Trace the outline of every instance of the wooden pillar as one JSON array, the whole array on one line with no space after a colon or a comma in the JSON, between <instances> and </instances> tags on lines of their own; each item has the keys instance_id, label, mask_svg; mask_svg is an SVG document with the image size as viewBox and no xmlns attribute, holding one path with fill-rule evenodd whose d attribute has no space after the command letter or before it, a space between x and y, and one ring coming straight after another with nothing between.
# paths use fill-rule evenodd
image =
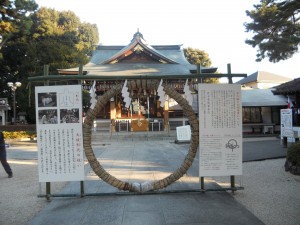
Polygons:
<instances>
[{"instance_id":1,"label":"wooden pillar","mask_svg":"<svg viewBox=\"0 0 300 225\"><path fill-rule=\"evenodd\" d=\"M295 97L295 126L299 127L300 125L300 116L297 111L298 111L298 110L300 107L300 93L298 92L296 92Z\"/></svg>"},{"instance_id":2,"label":"wooden pillar","mask_svg":"<svg viewBox=\"0 0 300 225\"><path fill-rule=\"evenodd\" d=\"M82 76L83 74L83 66L81 63L79 66L78 76ZM80 84L82 84L82 80L78 79L78 84L82 85Z\"/></svg>"},{"instance_id":3,"label":"wooden pillar","mask_svg":"<svg viewBox=\"0 0 300 225\"><path fill-rule=\"evenodd\" d=\"M121 118L122 117L121 110L121 103L119 99L117 97L115 100L115 118Z\"/></svg>"},{"instance_id":4,"label":"wooden pillar","mask_svg":"<svg viewBox=\"0 0 300 225\"><path fill-rule=\"evenodd\" d=\"M44 81L44 86L49 86L49 80L47 78L49 74L49 65L44 65L44 74L43 74L45 78Z\"/></svg>"},{"instance_id":5,"label":"wooden pillar","mask_svg":"<svg viewBox=\"0 0 300 225\"><path fill-rule=\"evenodd\" d=\"M228 77L228 82L229 84L233 84L233 81L231 75L230 77L231 73L231 64L227 64L227 72L229 76Z\"/></svg>"},{"instance_id":6,"label":"wooden pillar","mask_svg":"<svg viewBox=\"0 0 300 225\"><path fill-rule=\"evenodd\" d=\"M115 120L116 118L116 105L113 97L110 101L110 118L111 120ZM112 126L111 129L112 132L115 132L115 126ZM114 122L113 124L115 124Z\"/></svg>"},{"instance_id":7,"label":"wooden pillar","mask_svg":"<svg viewBox=\"0 0 300 225\"><path fill-rule=\"evenodd\" d=\"M168 100L165 101L164 108L164 114L163 112L164 118L164 131L168 131L169 129L169 98L168 96Z\"/></svg>"}]
</instances>

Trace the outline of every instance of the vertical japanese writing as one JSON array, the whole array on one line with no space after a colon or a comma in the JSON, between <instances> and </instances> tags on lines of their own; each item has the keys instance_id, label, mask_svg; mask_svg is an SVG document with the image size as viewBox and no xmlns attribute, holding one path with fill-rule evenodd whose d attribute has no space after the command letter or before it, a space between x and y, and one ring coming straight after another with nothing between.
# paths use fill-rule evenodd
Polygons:
<instances>
[{"instance_id":1,"label":"vertical japanese writing","mask_svg":"<svg viewBox=\"0 0 300 225\"><path fill-rule=\"evenodd\" d=\"M62 163L63 173L65 174L67 173L66 168L66 160L67 162L66 155L66 130L64 129L62 129Z\"/></svg>"},{"instance_id":2,"label":"vertical japanese writing","mask_svg":"<svg viewBox=\"0 0 300 225\"><path fill-rule=\"evenodd\" d=\"M233 90L215 90L207 91L201 90L200 101L201 101L199 106L204 108L200 108L200 112L203 113L204 123L204 127L223 128L234 128L239 126L241 113L239 107L240 98L240 94L239 94Z\"/></svg>"},{"instance_id":3,"label":"vertical japanese writing","mask_svg":"<svg viewBox=\"0 0 300 225\"><path fill-rule=\"evenodd\" d=\"M39 166L41 173L44 173L44 162L45 164L44 157L44 145L41 145L39 149L39 153L40 161ZM40 139L41 143L44 143L44 138L43 131L41 130L39 130L39 141Z\"/></svg>"},{"instance_id":4,"label":"vertical japanese writing","mask_svg":"<svg viewBox=\"0 0 300 225\"><path fill-rule=\"evenodd\" d=\"M57 163L58 159L58 154L57 150L58 152L57 146L58 148L57 142L58 138L57 135L57 131L55 128L53 131L53 156L54 166L53 170L54 174L58 174L58 167Z\"/></svg>"},{"instance_id":5,"label":"vertical japanese writing","mask_svg":"<svg viewBox=\"0 0 300 225\"><path fill-rule=\"evenodd\" d=\"M58 151L58 163L57 161L58 167L58 174L62 174L62 139L61 130L59 130L57 131L58 135L58 143L57 141L58 147L57 145Z\"/></svg>"},{"instance_id":6,"label":"vertical japanese writing","mask_svg":"<svg viewBox=\"0 0 300 225\"><path fill-rule=\"evenodd\" d=\"M66 140L67 144L66 148L67 156L67 167L68 173L71 173L71 151L70 153L71 149L71 142L70 131L68 128L66 131L66 137L67 135Z\"/></svg>"},{"instance_id":7,"label":"vertical japanese writing","mask_svg":"<svg viewBox=\"0 0 300 225\"><path fill-rule=\"evenodd\" d=\"M82 154L82 134L78 132L76 134L76 165L78 166L83 163Z\"/></svg>"},{"instance_id":8,"label":"vertical japanese writing","mask_svg":"<svg viewBox=\"0 0 300 225\"><path fill-rule=\"evenodd\" d=\"M76 134L73 128L71 130L71 136L72 140L71 142L72 146L71 147L73 151L72 152L72 159L70 159L71 161L72 166L71 167L73 173L76 172L76 156L75 158L76 152L76 147L75 149L76 142L76 138L75 136Z\"/></svg>"},{"instance_id":9,"label":"vertical japanese writing","mask_svg":"<svg viewBox=\"0 0 300 225\"><path fill-rule=\"evenodd\" d=\"M242 175L242 146L241 95L240 86L231 84L227 85L199 84L198 88L199 92L199 142L199 176L214 176L237 175Z\"/></svg>"},{"instance_id":10,"label":"vertical japanese writing","mask_svg":"<svg viewBox=\"0 0 300 225\"><path fill-rule=\"evenodd\" d=\"M46 155L45 153L45 158L44 169L47 175L48 173L49 175L49 170L48 165L49 161L48 152L48 133L46 128L44 131L44 148Z\"/></svg>"},{"instance_id":11,"label":"vertical japanese writing","mask_svg":"<svg viewBox=\"0 0 300 225\"><path fill-rule=\"evenodd\" d=\"M49 146L48 150L49 156L49 167L48 169L50 173L52 172L53 168L53 150L52 152L53 148L53 143L52 136L53 138L51 130L48 131L48 135L49 143L48 141Z\"/></svg>"},{"instance_id":12,"label":"vertical japanese writing","mask_svg":"<svg viewBox=\"0 0 300 225\"><path fill-rule=\"evenodd\" d=\"M58 181L67 181L84 180L84 169L82 149L82 117L82 106L81 85L73 85L71 86L51 86L35 87L36 105L36 116L38 121L37 125L38 149L39 182ZM51 104L49 103L46 108L43 100L46 97L50 100Z\"/></svg>"}]
</instances>

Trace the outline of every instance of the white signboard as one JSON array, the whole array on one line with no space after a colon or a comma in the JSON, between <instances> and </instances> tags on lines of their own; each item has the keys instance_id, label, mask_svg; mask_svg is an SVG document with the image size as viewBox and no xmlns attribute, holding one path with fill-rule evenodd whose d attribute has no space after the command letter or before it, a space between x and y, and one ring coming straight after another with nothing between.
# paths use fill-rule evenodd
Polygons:
<instances>
[{"instance_id":1,"label":"white signboard","mask_svg":"<svg viewBox=\"0 0 300 225\"><path fill-rule=\"evenodd\" d=\"M294 137L293 127L292 124L293 124L292 119L292 109L281 109L281 136L284 137Z\"/></svg>"},{"instance_id":2,"label":"white signboard","mask_svg":"<svg viewBox=\"0 0 300 225\"><path fill-rule=\"evenodd\" d=\"M240 85L230 84L199 84L198 88L199 102L200 147L199 156L199 160L200 164L199 169L199 174L201 177L208 176L219 176L242 175L242 117L241 94L241 89Z\"/></svg>"},{"instance_id":3,"label":"white signboard","mask_svg":"<svg viewBox=\"0 0 300 225\"><path fill-rule=\"evenodd\" d=\"M37 133L38 155L38 161L39 181L42 182L69 181L77 181L85 179L84 178L83 145L82 126L82 96L81 85L70 85L66 86L51 86L35 87L35 93Z\"/></svg>"},{"instance_id":4,"label":"white signboard","mask_svg":"<svg viewBox=\"0 0 300 225\"><path fill-rule=\"evenodd\" d=\"M180 141L190 141L191 139L191 129L190 125L185 125L187 126L182 126L176 127L177 136L177 140Z\"/></svg>"}]
</instances>

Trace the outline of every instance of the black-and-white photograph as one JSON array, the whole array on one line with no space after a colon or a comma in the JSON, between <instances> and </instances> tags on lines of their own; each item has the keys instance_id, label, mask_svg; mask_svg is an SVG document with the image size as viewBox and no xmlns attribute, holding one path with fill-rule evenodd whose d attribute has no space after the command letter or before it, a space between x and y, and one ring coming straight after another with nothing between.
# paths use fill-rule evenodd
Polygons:
<instances>
[{"instance_id":1,"label":"black-and-white photograph","mask_svg":"<svg viewBox=\"0 0 300 225\"><path fill-rule=\"evenodd\" d=\"M57 110L39 110L38 113L38 120L39 124L58 124L58 121Z\"/></svg>"},{"instance_id":2,"label":"black-and-white photograph","mask_svg":"<svg viewBox=\"0 0 300 225\"><path fill-rule=\"evenodd\" d=\"M57 105L57 93L55 92L49 92L47 93L38 93L38 107L56 107Z\"/></svg>"},{"instance_id":3,"label":"black-and-white photograph","mask_svg":"<svg viewBox=\"0 0 300 225\"><path fill-rule=\"evenodd\" d=\"M71 109L60 109L60 123L79 123L79 110L78 108L75 108Z\"/></svg>"}]
</instances>

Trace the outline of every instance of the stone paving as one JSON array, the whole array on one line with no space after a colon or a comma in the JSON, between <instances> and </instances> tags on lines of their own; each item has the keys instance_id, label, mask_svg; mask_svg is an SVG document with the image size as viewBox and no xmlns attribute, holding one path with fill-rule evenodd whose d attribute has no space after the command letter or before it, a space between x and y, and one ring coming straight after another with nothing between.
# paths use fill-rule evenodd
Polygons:
<instances>
[{"instance_id":1,"label":"stone paving","mask_svg":"<svg viewBox=\"0 0 300 225\"><path fill-rule=\"evenodd\" d=\"M51 224L65 224L80 225L84 224L139 225L171 225L180 224L184 225L211 224L228 224L258 225L263 223L242 205L235 200L229 193L221 191L199 192L198 161L197 156L193 165L185 176L160 192L148 194L130 193L121 192L107 184L98 178L86 163L85 193L98 193L98 196L74 197L61 197L53 198L49 205L44 209L31 221L30 225ZM119 142L113 141L102 143L98 142L93 145L95 155L107 171L122 180L132 182L140 182L157 180L167 176L181 164L188 150L189 144L176 144L172 141L155 141L127 141ZM80 182L70 182L62 193L67 194L80 194ZM213 180L205 179L205 188L212 189L220 188Z\"/></svg>"}]
</instances>

